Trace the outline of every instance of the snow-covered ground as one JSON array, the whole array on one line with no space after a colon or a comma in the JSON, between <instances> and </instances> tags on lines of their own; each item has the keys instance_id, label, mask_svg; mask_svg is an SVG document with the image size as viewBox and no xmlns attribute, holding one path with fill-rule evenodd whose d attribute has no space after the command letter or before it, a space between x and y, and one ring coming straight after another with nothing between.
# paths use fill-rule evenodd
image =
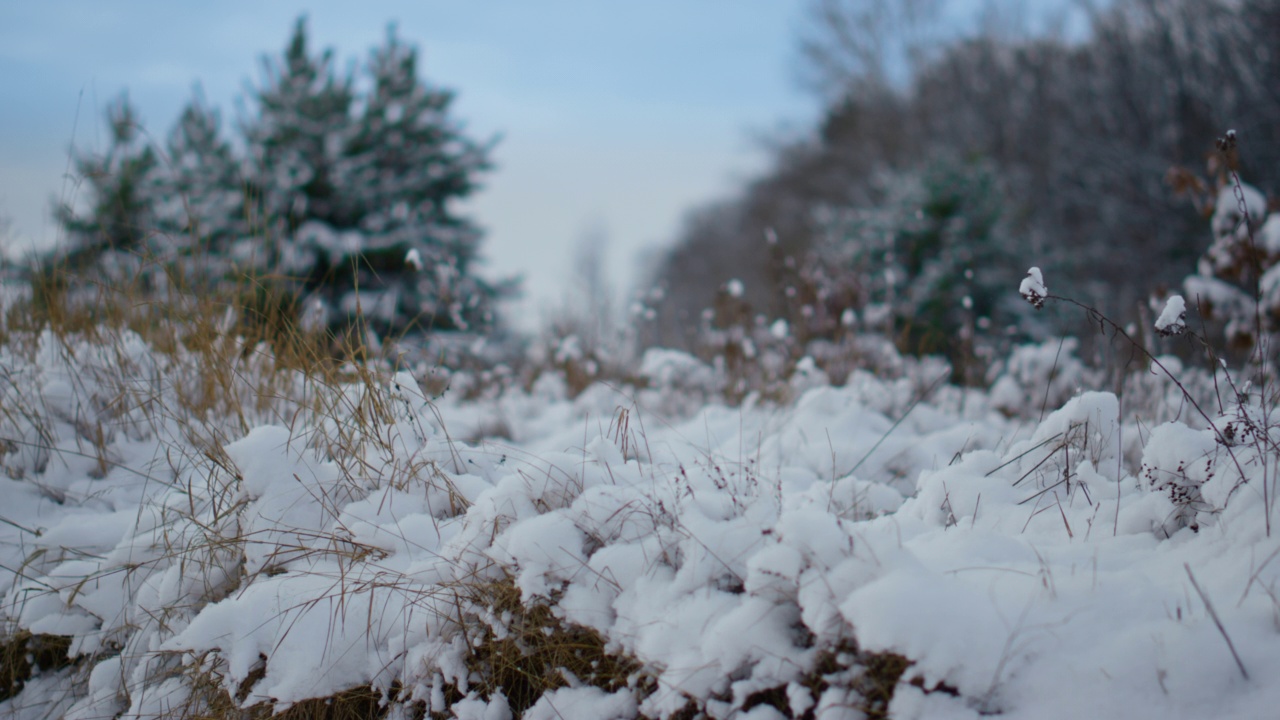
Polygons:
<instances>
[{"instance_id":1,"label":"snow-covered ground","mask_svg":"<svg viewBox=\"0 0 1280 720\"><path fill-rule=\"evenodd\" d=\"M1257 396L1200 414L1157 374L1137 377L1124 397L1055 384L1027 368L1062 351L1058 344L1023 355L989 393L937 383L938 363L907 361L893 380L858 372L837 388L815 373L795 376L790 401L725 407L705 393L707 367L674 352L650 356L645 390L594 386L571 401L555 379L471 401L425 397L409 372L335 389L286 382L275 397L245 389L240 414L181 410L184 378L173 359L126 335L109 349L45 334L36 347L1 349L0 619L6 632L71 637L72 667L38 673L0 706L0 715L22 719L179 716L199 709L220 686L240 706L291 704L365 685L385 693L392 717L414 717L415 705L441 717L511 718L513 701L488 686L476 662L477 644L512 634L519 617L484 592L513 582L527 607L549 604L560 626L593 628L611 655L635 660L630 676L610 685L562 672L558 689L514 709L527 718L664 718L691 707L717 718L855 718L884 711L892 718L1264 718L1280 709L1280 528L1272 528L1280 433ZM867 699L886 676L893 693L886 709Z\"/></svg>"}]
</instances>

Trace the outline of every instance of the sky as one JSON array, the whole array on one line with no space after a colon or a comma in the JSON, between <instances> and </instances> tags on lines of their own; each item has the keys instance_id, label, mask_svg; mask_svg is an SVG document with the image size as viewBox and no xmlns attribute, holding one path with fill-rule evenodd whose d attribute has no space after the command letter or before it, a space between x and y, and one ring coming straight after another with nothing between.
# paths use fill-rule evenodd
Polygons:
<instances>
[{"instance_id":1,"label":"sky","mask_svg":"<svg viewBox=\"0 0 1280 720\"><path fill-rule=\"evenodd\" d=\"M282 51L296 17L306 13L312 48L333 47L341 63L363 61L395 20L400 37L420 47L422 73L429 81L458 92L453 113L476 139L499 138L493 157L496 167L466 210L486 230L484 275L524 277L525 297L512 311L516 322L530 328L564 300L575 253L589 235L605 238L607 276L620 296L634 287L646 259L672 242L688 209L728 194L743 180L767 166L760 137L802 127L816 116L820 102L798 84L796 43L804 3L775 0L652 0L608 3L591 0L487 0L483 3L434 0L383 3L238 1L207 3L0 0L0 215L10 219L8 252L52 243L58 231L48 214L55 198L73 196L76 186L67 179L69 148L93 151L105 146L104 106L126 88L150 134L161 143L198 81L210 102L221 109L225 128L245 111L246 88L260 82L261 58Z\"/></svg>"}]
</instances>

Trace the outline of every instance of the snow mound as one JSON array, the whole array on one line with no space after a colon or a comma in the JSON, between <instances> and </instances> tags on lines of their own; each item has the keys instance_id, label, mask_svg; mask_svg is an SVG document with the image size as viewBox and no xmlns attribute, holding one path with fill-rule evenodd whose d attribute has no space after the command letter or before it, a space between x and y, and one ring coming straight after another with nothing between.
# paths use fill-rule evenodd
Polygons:
<instances>
[{"instance_id":1,"label":"snow mound","mask_svg":"<svg viewBox=\"0 0 1280 720\"><path fill-rule=\"evenodd\" d=\"M108 471L76 449L83 418L104 390L85 367L88 351L71 356L5 355L22 384L3 391L42 412L1 417L7 437L50 436L46 452L4 458L19 475L1 481L0 574L4 627L68 638L79 669L38 674L0 709L21 720L35 720L55 678L69 678L60 709L69 717L171 717L193 711L214 692L238 707L286 706L368 686L401 714L418 707L461 718L670 718L696 708L710 717L847 717L853 707L904 718L1267 717L1280 702L1280 663L1272 586L1280 582L1280 538L1272 535L1270 411L1244 397L1200 428L1125 416L1113 394L1079 391L1038 422L1008 418L990 397L957 389L921 394L919 382L856 372L839 388L813 373L786 405L700 406L685 419L656 417L642 404L600 409L553 393L525 395L509 429L524 441L461 443L447 429L476 411L467 403L432 404L408 373L326 390L329 414L275 409L219 426L222 440L194 446L190 425L132 422L124 412L103 445ZM525 668L543 662L542 638L601 653L599 660L570 672L568 655L544 663L547 685L534 697L498 681L487 643L512 648ZM712 380L707 367L675 352L645 356L646 392L684 395ZM144 345L129 350L140 368L163 364Z\"/></svg>"}]
</instances>

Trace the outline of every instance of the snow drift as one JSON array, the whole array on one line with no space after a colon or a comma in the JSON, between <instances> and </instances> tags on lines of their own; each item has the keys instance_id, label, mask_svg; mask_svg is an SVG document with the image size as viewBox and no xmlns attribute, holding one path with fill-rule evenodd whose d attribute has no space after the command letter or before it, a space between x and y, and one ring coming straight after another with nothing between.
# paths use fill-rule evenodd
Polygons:
<instances>
[{"instance_id":1,"label":"snow drift","mask_svg":"<svg viewBox=\"0 0 1280 720\"><path fill-rule=\"evenodd\" d=\"M150 387L149 407L168 402L162 359L140 342L127 345L135 361L107 382L95 379L91 345L72 352L48 334L30 354L6 348L0 507L0 616L9 635L68 637L70 667L34 672L0 704L11 718L171 717L222 702L273 710L367 686L394 717L663 718L693 709L712 717L1074 718L1265 717L1280 705L1280 638L1280 542L1272 531L1277 438L1271 408L1250 395L1203 417L1189 411L1165 423L1133 415L1115 394L1078 391L1039 422L1009 418L1010 378L995 403L983 392L934 384L923 370L889 381L856 371L841 388L818 383L787 404L707 405L694 411L662 391L679 392L678 368L707 369L673 355L664 357L663 383L641 393L595 386L572 401L548 388L469 402L425 396L409 372L322 390L326 402L287 396L238 422L145 411L143 398L119 395L121 386ZM575 633L596 654L575 673L555 660L544 693L520 699L487 674L478 647L516 637L536 611L541 634ZM515 440L456 441L499 416ZM540 652L521 639L515 652Z\"/></svg>"}]
</instances>

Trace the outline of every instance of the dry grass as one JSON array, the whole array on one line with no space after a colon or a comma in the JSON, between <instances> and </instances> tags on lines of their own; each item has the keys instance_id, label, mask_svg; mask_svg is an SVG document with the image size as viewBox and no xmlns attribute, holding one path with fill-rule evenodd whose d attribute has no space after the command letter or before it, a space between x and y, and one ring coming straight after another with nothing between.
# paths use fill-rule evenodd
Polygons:
<instances>
[{"instance_id":1,"label":"dry grass","mask_svg":"<svg viewBox=\"0 0 1280 720\"><path fill-rule=\"evenodd\" d=\"M175 283L158 293L137 284L107 285L54 272L35 278L30 296L5 308L0 323L0 352L23 354L32 362L52 345L60 363L83 370L73 389L88 412L76 418L56 417L14 378L1 394L0 429L0 446L0 464L24 442L54 454L59 424L72 423L85 452L95 457L101 475L120 469L112 448L121 433L178 438L182 443L166 443L184 456L166 458L170 477L179 479L192 506L167 508L166 521L185 528L153 563L177 563L209 581L172 614L183 618L256 580L245 575L246 538L239 519L247 504L239 471L223 447L266 422L289 427L309 450L336 464L349 487L430 488L448 500L439 517L457 517L468 507L436 460L405 454L399 433L431 434L424 428L404 424L420 423L420 409L408 412L392 381L394 367L358 342L358 331L343 337L305 331L297 321L296 309L270 282L252 279L208 294L193 294ZM556 617L554 599L525 602L511 575L480 573L446 591L454 601L439 606L465 643L466 683L445 688L446 704L474 693L486 698L502 695L518 718L550 690L583 686L630 692L639 702L657 690L654 672L591 629ZM186 720L370 720L386 717L393 706L407 718L449 717L429 710L421 699L363 685L277 710L271 703L243 706L260 674L230 687L214 659L173 656L167 671L183 678L190 695L173 714ZM832 687L845 692L868 718L882 718L910 662L900 655L861 653L851 646L821 654L805 683L815 703ZM0 700L15 695L32 673L68 665L69 639L16 633L0 645ZM381 551L335 535L330 542L283 548L290 560L320 553L357 564ZM784 687L747 698L744 709L766 703L792 717ZM612 429L628 457L641 451L624 411ZM332 593L352 596L370 589L340 578ZM40 427L35 438L6 437L16 427ZM693 700L679 716L695 717L706 710ZM324 510L337 516L343 503L325 497ZM261 573L286 572L273 560ZM124 468L154 481L151 470ZM41 469L32 466L27 480L36 480ZM155 619L162 627L172 620L168 615Z\"/></svg>"},{"instance_id":2,"label":"dry grass","mask_svg":"<svg viewBox=\"0 0 1280 720\"><path fill-rule=\"evenodd\" d=\"M761 705L771 706L785 717L800 720L813 720L824 696L833 691L847 700L839 705L853 710L869 720L887 720L890 716L888 711L898 686L913 662L899 653L859 651L855 643L847 641L818 652L811 668L795 683L807 691L808 708L798 714L792 704L793 698L785 685L758 691L745 699L741 708L745 711ZM916 677L909 684L923 687L923 681ZM940 687L925 692L946 691Z\"/></svg>"},{"instance_id":3,"label":"dry grass","mask_svg":"<svg viewBox=\"0 0 1280 720\"><path fill-rule=\"evenodd\" d=\"M71 645L71 638L52 635L35 635L25 630L21 630L0 638L0 701L6 700L21 692L26 682L38 672L57 670L71 665L74 661L67 656Z\"/></svg>"},{"instance_id":4,"label":"dry grass","mask_svg":"<svg viewBox=\"0 0 1280 720\"><path fill-rule=\"evenodd\" d=\"M471 693L487 700L501 694L517 719L547 692L570 686L594 686L609 692L630 689L640 700L652 692L655 684L638 661L612 648L595 630L560 620L546 602L524 603L512 577L473 581L455 588L453 623L469 649L465 661L469 679L465 687L449 685L444 688L445 701L450 705ZM269 702L243 706L255 684L265 676L267 658L233 692L229 691L218 660L206 655L189 663L185 673L191 694L180 716L184 720L375 720L386 717L394 705L403 704L403 718L452 718L448 711L430 712L424 700L402 696L398 685L385 692L363 684L325 697L303 700L278 711Z\"/></svg>"},{"instance_id":5,"label":"dry grass","mask_svg":"<svg viewBox=\"0 0 1280 720\"><path fill-rule=\"evenodd\" d=\"M189 698L182 706L180 720L376 720L386 717L394 697L388 697L367 685L358 686L328 696L303 700L278 711L269 703L260 703L245 707L243 703L253 685L263 674L261 669L246 679L235 697L225 689L218 664L207 657L189 667L186 676L191 693Z\"/></svg>"},{"instance_id":6,"label":"dry grass","mask_svg":"<svg viewBox=\"0 0 1280 720\"><path fill-rule=\"evenodd\" d=\"M465 661L474 681L472 688L487 698L500 691L518 717L545 693L570 685L598 687L608 692L631 688L640 700L652 690L651 679L644 675L641 663L609 646L606 640L593 629L560 620L546 602L522 603L520 589L511 577L479 582L459 588L460 628L471 649Z\"/></svg>"},{"instance_id":7,"label":"dry grass","mask_svg":"<svg viewBox=\"0 0 1280 720\"><path fill-rule=\"evenodd\" d=\"M40 341L53 339L68 364L82 364L85 346L97 349L96 366L89 368L98 397L92 400L114 418L139 410L157 426L163 418L199 423L212 418L230 420L241 433L249 429L253 417L269 412L296 382L290 371L302 371L306 376L329 375L336 364L328 358L322 338L291 331L274 338L240 332L255 329L249 321L255 311L236 289L196 296L173 287L159 296L133 284L101 284L81 276L65 276L56 271L44 271L34 276L30 295L6 308L0 327L0 344L14 351L35 352ZM132 351L135 340L144 343L164 364L150 368L140 368Z\"/></svg>"},{"instance_id":8,"label":"dry grass","mask_svg":"<svg viewBox=\"0 0 1280 720\"><path fill-rule=\"evenodd\" d=\"M216 454L221 445L264 421L293 427L316 418L348 419L345 436L325 439L350 445L353 426L359 436L378 430L392 414L385 386L394 366L364 344L365 333L358 323L339 335L327 329L307 329L302 324L297 300L278 279L248 276L198 288L169 275L157 291L154 271L145 281L109 282L58 268L42 268L32 273L29 293L3 308L0 318L0 347L31 360L42 343L54 342L67 365L87 369L81 400L100 411L97 418L81 418L83 439L100 453L113 436L112 423L128 416L130 422L144 421L152 432L168 422L183 426L188 439L204 452ZM43 427L37 401L0 407L0 419ZM140 342L158 362L144 368L135 356ZM354 384L367 390L358 396L348 390ZM93 348L95 359L86 363L85 348Z\"/></svg>"},{"instance_id":9,"label":"dry grass","mask_svg":"<svg viewBox=\"0 0 1280 720\"><path fill-rule=\"evenodd\" d=\"M184 617L254 581L244 576L247 539L238 518L249 502L240 488L242 477L223 447L263 423L288 426L310 450L337 465L349 487L434 487L447 497L443 517L465 513L467 502L432 458L403 455L406 416L418 424L421 410L409 408L392 379L395 368L360 343L358 328L344 337L302 329L295 305L270 283L250 278L199 296L174 283L159 293L138 283L104 283L58 270L34 275L29 295L4 307L0 322L0 347L33 365L53 347L59 363L78 372L72 392L87 412L73 421L80 444L99 461L101 476L117 468L112 446L122 432L182 440L164 445L186 455L167 458L169 475L183 482L192 506L166 508L167 523L186 527L152 564L181 563L197 576L212 578L187 606L171 608L172 617ZM612 690L642 687L641 664L610 649L598 632L557 619L547 604L524 605L512 578L478 580L455 588L455 630L468 639L470 687L445 689L453 701L472 691L486 697L502 693L518 717L547 691L581 683ZM407 717L426 717L422 701L360 685L327 697L300 701L278 712L270 703L242 706L259 674L230 690L215 658L172 658L169 669L191 693L174 713L189 720L360 720L384 717L393 704L406 704ZM0 460L20 443L39 445L46 456L61 452L55 441L68 419L49 412L37 388L25 393L13 378L0 417L0 445ZM33 672L65 666L70 640L18 633L1 646L0 699L15 695ZM284 548L292 559L320 552L358 562L379 551L336 536L323 547ZM38 438L8 438L11 429L39 427ZM338 583L335 594L360 593L369 589ZM24 480L37 481L43 467L30 467ZM332 497L323 504L336 515L342 504ZM424 439L431 431L416 425L408 430ZM153 472L127 468L152 482ZM172 620L167 613L155 619L162 627ZM146 347L145 362L139 362L138 347ZM284 572L269 564L262 573Z\"/></svg>"},{"instance_id":10,"label":"dry grass","mask_svg":"<svg viewBox=\"0 0 1280 720\"><path fill-rule=\"evenodd\" d=\"M465 511L466 504L434 462L423 457L397 457L396 421L405 417L404 399L389 387L393 367L356 341L359 331L342 336L305 330L297 321L296 308L274 283L248 278L197 295L175 281L159 292L139 282L107 283L61 270L45 270L32 276L30 292L0 308L0 351L13 360L0 371L0 471L39 487L45 466L60 453L93 457L99 478L117 470L184 491L191 505L164 508L165 523L188 530L166 534L161 556L140 567L104 568L101 574L148 572L173 562L207 581L185 607L175 607L154 619L160 626L229 595L252 578L243 578L246 538L239 517L246 505L239 471L223 447L261 424L280 424L299 433L299 442L320 456L336 462L350 486L426 484L444 488L451 516ZM64 665L70 640L17 632L0 642L0 700L18 693L32 672ZM369 693L355 690L322 701L299 703L285 714L334 720L372 716ZM160 438L165 455L150 468L125 467L114 452L120 438ZM51 364L66 372L73 414L49 406L35 375L21 375L21 368L50 370ZM211 692L197 692L184 712L196 717L245 719L244 710ZM357 559L371 549L335 538L323 552ZM34 573L59 559L38 549L23 566ZM79 451L65 446L69 425ZM272 711L258 708L247 717L268 717ZM192 676L191 689L209 685ZM49 487L50 498L63 502L57 490ZM325 507L336 513L341 504L330 502Z\"/></svg>"}]
</instances>

